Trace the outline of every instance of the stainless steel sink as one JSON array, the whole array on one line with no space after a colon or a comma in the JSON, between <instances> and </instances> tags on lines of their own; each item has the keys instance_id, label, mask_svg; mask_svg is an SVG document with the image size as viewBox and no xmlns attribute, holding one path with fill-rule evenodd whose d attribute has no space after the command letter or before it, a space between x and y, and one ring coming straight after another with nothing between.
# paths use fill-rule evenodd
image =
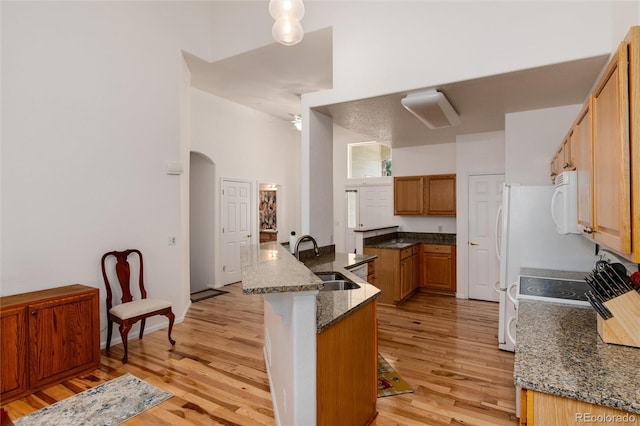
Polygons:
<instances>
[{"instance_id":1,"label":"stainless steel sink","mask_svg":"<svg viewBox=\"0 0 640 426\"><path fill-rule=\"evenodd\" d=\"M338 272L319 272L315 274L324 282L324 287L319 291L325 291L348 290L359 289L360 286L347 278L342 274Z\"/></svg>"}]
</instances>

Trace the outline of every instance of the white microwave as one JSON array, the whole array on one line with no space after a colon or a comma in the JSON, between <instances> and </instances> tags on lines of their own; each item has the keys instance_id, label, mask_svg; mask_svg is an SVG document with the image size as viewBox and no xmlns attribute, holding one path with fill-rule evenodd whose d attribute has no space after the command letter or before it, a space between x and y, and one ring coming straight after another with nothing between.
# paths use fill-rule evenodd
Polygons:
<instances>
[{"instance_id":1,"label":"white microwave","mask_svg":"<svg viewBox=\"0 0 640 426\"><path fill-rule=\"evenodd\" d=\"M577 187L577 171L568 171L560 174L556 177L554 193L551 200L551 213L553 221L559 234L581 234L577 225L577 198L578 194Z\"/></svg>"}]
</instances>

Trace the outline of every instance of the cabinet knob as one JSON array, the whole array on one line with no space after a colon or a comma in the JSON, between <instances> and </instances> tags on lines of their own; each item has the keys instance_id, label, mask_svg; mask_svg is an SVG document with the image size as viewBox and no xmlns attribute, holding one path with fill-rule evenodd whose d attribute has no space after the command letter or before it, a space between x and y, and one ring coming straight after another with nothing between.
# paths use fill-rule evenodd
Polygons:
<instances>
[{"instance_id":1,"label":"cabinet knob","mask_svg":"<svg viewBox=\"0 0 640 426\"><path fill-rule=\"evenodd\" d=\"M590 234L591 234L595 231L590 227L586 227L583 229L583 233Z\"/></svg>"},{"instance_id":2,"label":"cabinet knob","mask_svg":"<svg viewBox=\"0 0 640 426\"><path fill-rule=\"evenodd\" d=\"M449 255L448 259L452 259L451 255L450 257Z\"/></svg>"},{"instance_id":3,"label":"cabinet knob","mask_svg":"<svg viewBox=\"0 0 640 426\"><path fill-rule=\"evenodd\" d=\"M569 167L569 163L565 162L563 165L563 169L565 169Z\"/></svg>"},{"instance_id":4,"label":"cabinet knob","mask_svg":"<svg viewBox=\"0 0 640 426\"><path fill-rule=\"evenodd\" d=\"M31 313L32 316L36 316L37 314L37 310L33 310Z\"/></svg>"}]
</instances>

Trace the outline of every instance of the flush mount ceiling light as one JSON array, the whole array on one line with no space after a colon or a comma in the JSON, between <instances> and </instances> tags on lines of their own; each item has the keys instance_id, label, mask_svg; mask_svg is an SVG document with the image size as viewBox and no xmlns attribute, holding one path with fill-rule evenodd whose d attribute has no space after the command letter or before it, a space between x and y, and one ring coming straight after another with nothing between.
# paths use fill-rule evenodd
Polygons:
<instances>
[{"instance_id":1,"label":"flush mount ceiling light","mask_svg":"<svg viewBox=\"0 0 640 426\"><path fill-rule=\"evenodd\" d=\"M276 41L286 46L294 45L300 42L304 36L304 32L300 21L303 17L305 12L304 6L301 0L270 0L269 7L269 11L271 15L275 20L272 29L272 35Z\"/></svg>"},{"instance_id":2,"label":"flush mount ceiling light","mask_svg":"<svg viewBox=\"0 0 640 426\"><path fill-rule=\"evenodd\" d=\"M431 129L435 129L459 125L461 122L459 117L455 110L443 93L433 89L428 91L413 93L408 95L400 101L403 106L421 121Z\"/></svg>"}]
</instances>

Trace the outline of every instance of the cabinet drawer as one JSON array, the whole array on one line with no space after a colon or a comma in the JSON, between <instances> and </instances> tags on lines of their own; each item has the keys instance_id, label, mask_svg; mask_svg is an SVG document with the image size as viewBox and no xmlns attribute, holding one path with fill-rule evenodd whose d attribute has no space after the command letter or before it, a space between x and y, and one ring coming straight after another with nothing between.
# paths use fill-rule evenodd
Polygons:
<instances>
[{"instance_id":1,"label":"cabinet drawer","mask_svg":"<svg viewBox=\"0 0 640 426\"><path fill-rule=\"evenodd\" d=\"M448 254L452 253L452 246L450 245L434 245L423 244L422 249L424 253L443 253Z\"/></svg>"},{"instance_id":2,"label":"cabinet drawer","mask_svg":"<svg viewBox=\"0 0 640 426\"><path fill-rule=\"evenodd\" d=\"M402 249L400 255L401 260L406 259L406 258L411 256L412 254L412 247L407 247L409 248Z\"/></svg>"}]
</instances>

